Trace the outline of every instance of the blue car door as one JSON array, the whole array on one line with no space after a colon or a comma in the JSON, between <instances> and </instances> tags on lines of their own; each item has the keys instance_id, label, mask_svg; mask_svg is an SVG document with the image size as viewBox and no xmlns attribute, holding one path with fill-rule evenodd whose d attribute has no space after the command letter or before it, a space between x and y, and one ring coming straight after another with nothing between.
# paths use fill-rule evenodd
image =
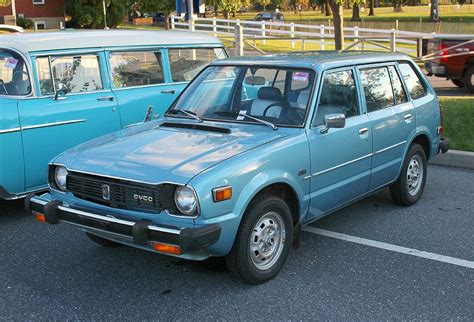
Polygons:
<instances>
[{"instance_id":1,"label":"blue car door","mask_svg":"<svg viewBox=\"0 0 474 322\"><path fill-rule=\"evenodd\" d=\"M22 130L25 166L25 181L27 189L45 186L47 177L47 165L50 160L62 152L78 144L100 136L120 129L121 125L115 97L109 88L107 78L103 66L103 52L92 52L88 53L45 56L35 58L37 69L39 94L38 98L23 100L19 102L19 113ZM66 94L55 97L55 93L59 93L60 88Z\"/></svg>"},{"instance_id":2,"label":"blue car door","mask_svg":"<svg viewBox=\"0 0 474 322\"><path fill-rule=\"evenodd\" d=\"M371 125L373 140L373 150L372 173L369 190L375 190L391 182L397 178L401 167L408 142L410 137L412 137L416 127L415 120L415 115L413 105L407 98L398 72L394 64L388 64L386 65L366 66L360 67L359 71L364 94L364 99Z\"/></svg>"},{"instance_id":3,"label":"blue car door","mask_svg":"<svg viewBox=\"0 0 474 322\"><path fill-rule=\"evenodd\" d=\"M313 125L309 130L308 134L311 157L311 198L309 216L314 219L351 201L366 193L370 178L372 147L372 137L370 131L370 122L367 116L361 108L359 91L356 85L355 71L352 67L348 69L334 70L327 71L323 74L316 109L316 114ZM346 124L344 128L331 128L326 133L324 123L324 115L342 113L346 118Z\"/></svg>"}]
</instances>

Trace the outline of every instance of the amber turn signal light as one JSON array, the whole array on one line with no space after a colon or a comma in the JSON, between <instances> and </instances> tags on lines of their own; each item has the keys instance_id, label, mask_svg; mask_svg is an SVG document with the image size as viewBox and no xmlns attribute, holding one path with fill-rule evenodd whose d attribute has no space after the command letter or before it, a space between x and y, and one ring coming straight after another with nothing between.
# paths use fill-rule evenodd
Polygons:
<instances>
[{"instance_id":1,"label":"amber turn signal light","mask_svg":"<svg viewBox=\"0 0 474 322\"><path fill-rule=\"evenodd\" d=\"M177 255L181 255L183 253L181 249L179 247L171 245L158 243L152 243L153 249L159 252Z\"/></svg>"},{"instance_id":2,"label":"amber turn signal light","mask_svg":"<svg viewBox=\"0 0 474 322\"><path fill-rule=\"evenodd\" d=\"M232 197L232 188L229 186L225 186L227 187L222 187L213 189L213 198L214 202L218 202L231 199Z\"/></svg>"},{"instance_id":3,"label":"amber turn signal light","mask_svg":"<svg viewBox=\"0 0 474 322\"><path fill-rule=\"evenodd\" d=\"M37 221L42 222L46 222L44 214L36 212L33 212L34 215Z\"/></svg>"}]
</instances>

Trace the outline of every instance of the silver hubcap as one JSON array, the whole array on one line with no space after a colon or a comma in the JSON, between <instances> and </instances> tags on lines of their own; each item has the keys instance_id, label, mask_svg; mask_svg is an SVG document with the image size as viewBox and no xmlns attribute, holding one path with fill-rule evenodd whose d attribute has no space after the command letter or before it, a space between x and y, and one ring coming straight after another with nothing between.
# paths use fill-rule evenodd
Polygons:
<instances>
[{"instance_id":1,"label":"silver hubcap","mask_svg":"<svg viewBox=\"0 0 474 322\"><path fill-rule=\"evenodd\" d=\"M282 217L277 212L269 212L262 216L253 229L250 239L249 248L250 246L250 255L252 262L258 270L266 270L272 267L278 260L282 252L284 247L286 231Z\"/></svg>"},{"instance_id":2,"label":"silver hubcap","mask_svg":"<svg viewBox=\"0 0 474 322\"><path fill-rule=\"evenodd\" d=\"M421 188L424 173L423 164L419 155L414 155L410 161L408 166L406 180L408 191L411 196L415 196Z\"/></svg>"}]
</instances>

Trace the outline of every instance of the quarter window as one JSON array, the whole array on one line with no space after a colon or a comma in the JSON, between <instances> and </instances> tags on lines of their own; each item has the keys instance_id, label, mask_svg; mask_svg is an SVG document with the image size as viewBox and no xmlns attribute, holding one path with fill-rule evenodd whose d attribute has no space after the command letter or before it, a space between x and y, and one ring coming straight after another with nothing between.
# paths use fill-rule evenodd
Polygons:
<instances>
[{"instance_id":1,"label":"quarter window","mask_svg":"<svg viewBox=\"0 0 474 322\"><path fill-rule=\"evenodd\" d=\"M361 74L362 83L364 90L365 98L368 112L372 112L389 107L394 105L394 100L391 82L388 71L387 67L376 67L378 68L362 69Z\"/></svg>"},{"instance_id":2,"label":"quarter window","mask_svg":"<svg viewBox=\"0 0 474 322\"><path fill-rule=\"evenodd\" d=\"M28 72L24 60L16 53L0 49L0 95L22 96L27 95L31 92L31 87Z\"/></svg>"},{"instance_id":3,"label":"quarter window","mask_svg":"<svg viewBox=\"0 0 474 322\"><path fill-rule=\"evenodd\" d=\"M195 48L193 49L170 49L169 52L170 67L171 69L173 82L187 82L193 79L208 63L220 58L225 58L225 51L221 48L212 49L200 48Z\"/></svg>"},{"instance_id":4,"label":"quarter window","mask_svg":"<svg viewBox=\"0 0 474 322\"><path fill-rule=\"evenodd\" d=\"M111 53L110 58L110 63L114 88L132 87L159 84L164 83L163 69L162 66L161 54L158 52L147 51L149 52L119 52Z\"/></svg>"},{"instance_id":5,"label":"quarter window","mask_svg":"<svg viewBox=\"0 0 474 322\"><path fill-rule=\"evenodd\" d=\"M60 56L42 57L37 59L37 65L39 77L41 93L45 95L54 93L55 89L57 90L61 89L66 91L66 93L77 93L98 91L103 89L102 81L100 73L99 62L98 56L94 55L85 55L81 56Z\"/></svg>"},{"instance_id":6,"label":"quarter window","mask_svg":"<svg viewBox=\"0 0 474 322\"><path fill-rule=\"evenodd\" d=\"M395 96L395 104L400 104L408 101L407 100L406 94L396 68L393 66L389 66L389 70L392 82L394 94Z\"/></svg>"},{"instance_id":7,"label":"quarter window","mask_svg":"<svg viewBox=\"0 0 474 322\"><path fill-rule=\"evenodd\" d=\"M400 70L408 90L412 99L417 99L425 96L426 92L425 88L423 85L423 83L411 65L407 63L399 63Z\"/></svg>"},{"instance_id":8,"label":"quarter window","mask_svg":"<svg viewBox=\"0 0 474 322\"><path fill-rule=\"evenodd\" d=\"M347 118L358 115L358 109L357 96L353 72L350 69L345 71L340 71L327 73L324 77L324 79L320 95L320 99L316 116L316 126L324 124L324 117L329 114L341 113L345 115Z\"/></svg>"}]
</instances>

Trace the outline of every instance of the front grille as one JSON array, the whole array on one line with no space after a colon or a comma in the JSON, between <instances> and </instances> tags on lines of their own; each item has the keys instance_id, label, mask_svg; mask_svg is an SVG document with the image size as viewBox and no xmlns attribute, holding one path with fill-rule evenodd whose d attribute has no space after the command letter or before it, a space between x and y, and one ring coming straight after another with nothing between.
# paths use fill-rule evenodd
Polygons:
<instances>
[{"instance_id":1,"label":"front grille","mask_svg":"<svg viewBox=\"0 0 474 322\"><path fill-rule=\"evenodd\" d=\"M104 177L74 172L70 172L67 177L67 190L73 194L77 198L104 205L109 207L127 210L154 213L161 212L164 208L160 199L160 195L164 189L163 185L154 185L138 183L124 180ZM111 191L109 200L106 192L104 197L103 189Z\"/></svg>"}]
</instances>

